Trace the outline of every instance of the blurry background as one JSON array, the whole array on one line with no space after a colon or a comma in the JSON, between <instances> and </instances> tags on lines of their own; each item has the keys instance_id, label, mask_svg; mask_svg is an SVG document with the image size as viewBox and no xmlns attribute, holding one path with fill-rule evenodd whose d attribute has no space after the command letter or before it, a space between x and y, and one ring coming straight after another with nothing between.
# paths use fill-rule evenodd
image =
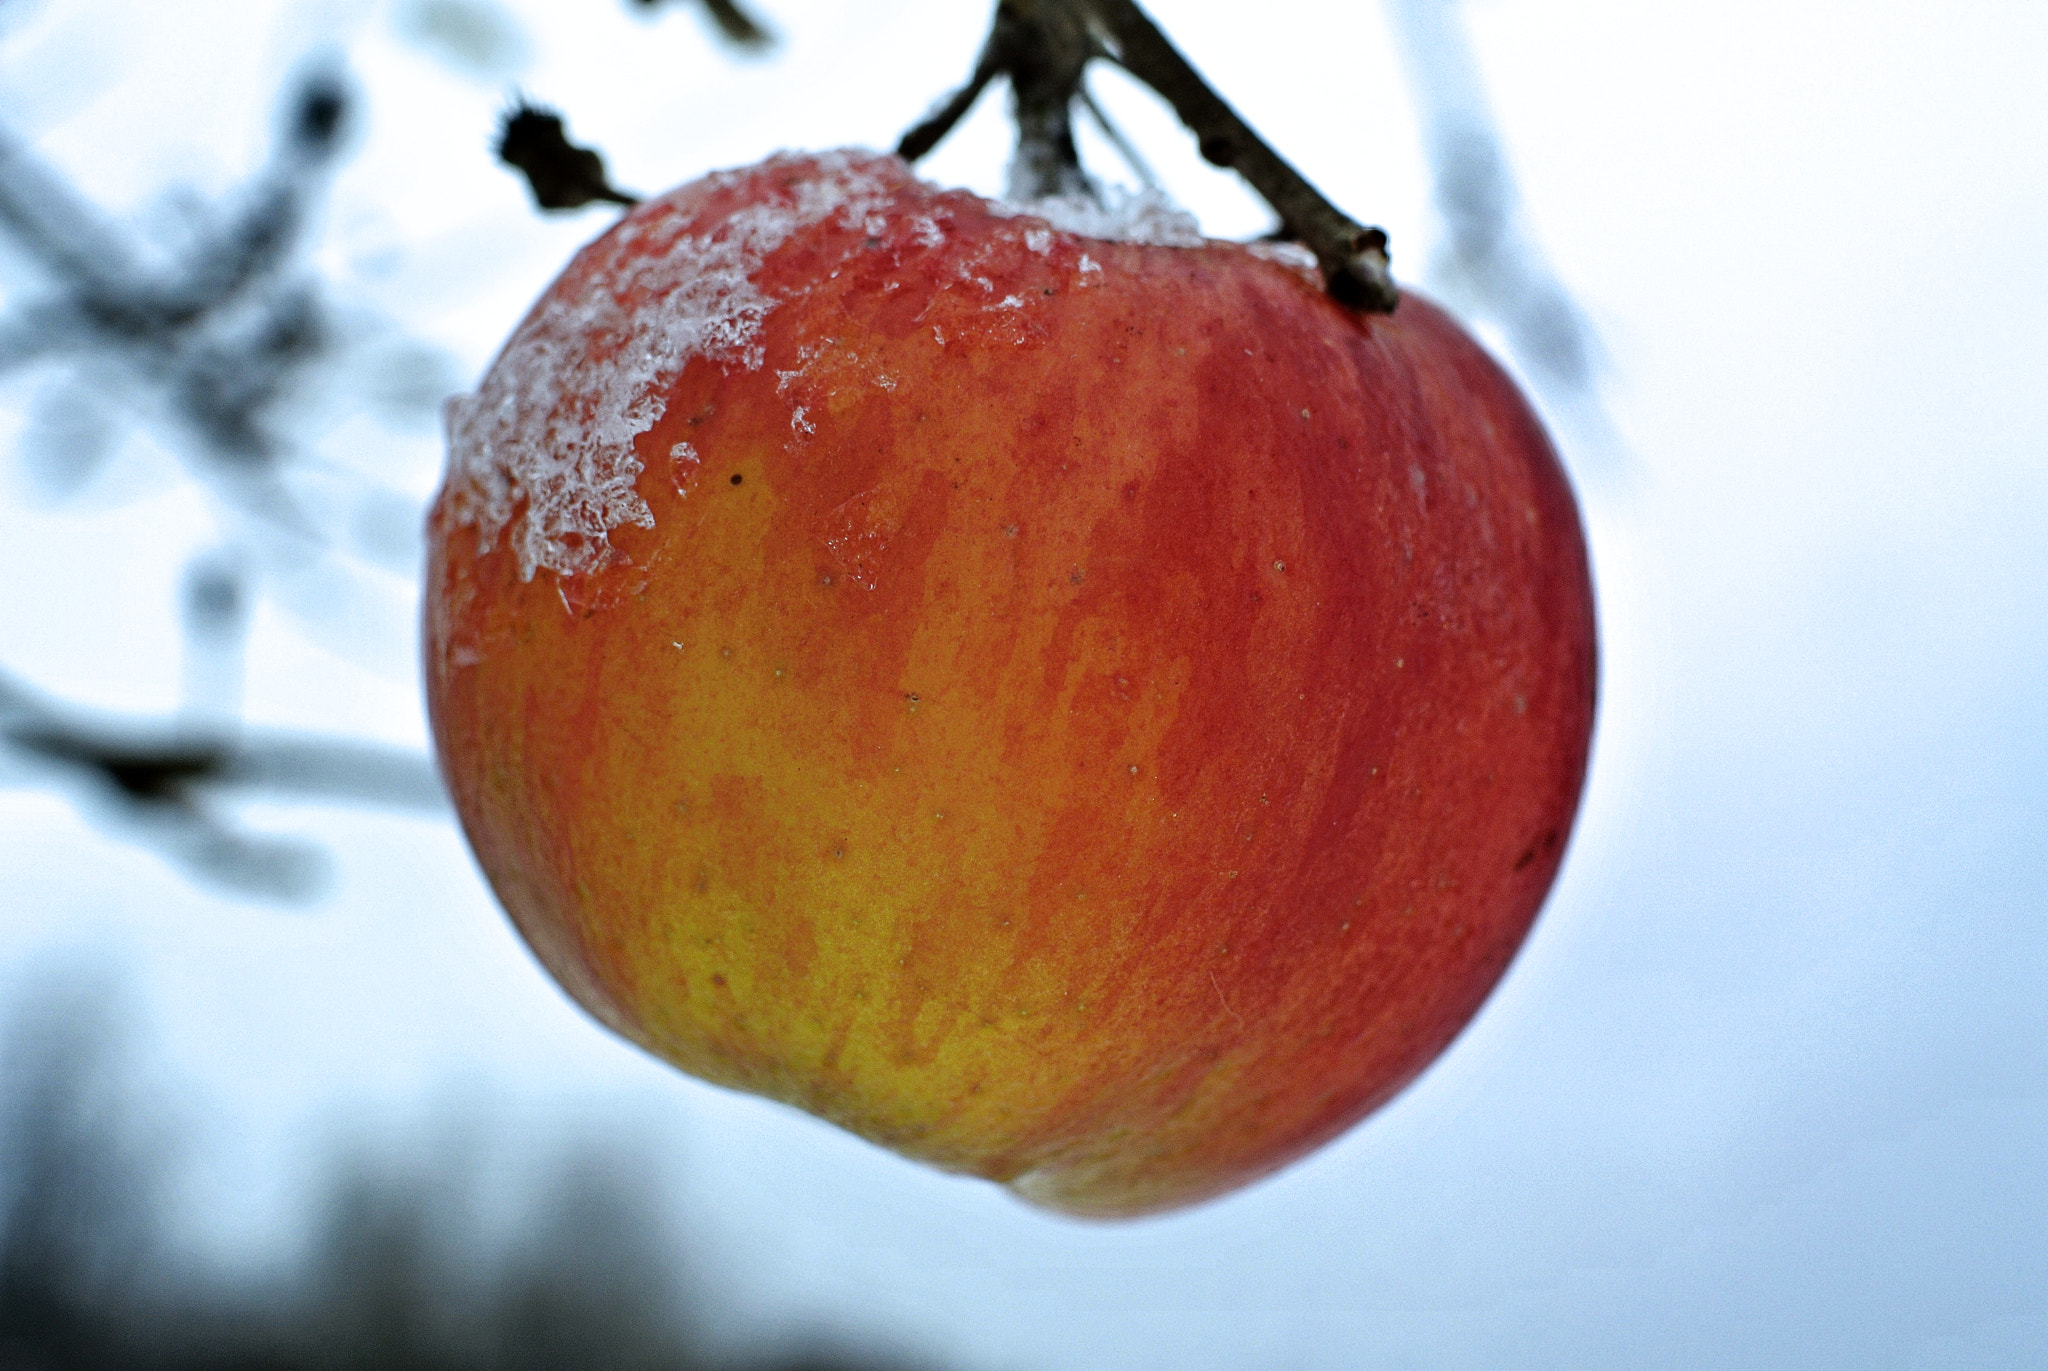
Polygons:
<instances>
[{"instance_id":1,"label":"blurry background","mask_svg":"<svg viewBox=\"0 0 2048 1371\"><path fill-rule=\"evenodd\" d=\"M2048 1361L2048 298L2048 8L2009 0L1648 6L1604 0L1152 1L1152 14L1248 119L1343 207L1391 230L1397 274L1452 299L1532 384L1578 477L1600 582L1606 673L1595 769L1564 877L1510 976L1454 1050L1397 1102L1332 1147L1250 1191L1187 1213L1120 1227L1076 1225L902 1162L803 1117L685 1080L617 1043L568 1006L510 934L433 791L412 656L419 513L438 476L437 402L473 382L533 296L615 210L541 218L487 144L513 89L556 106L626 188L647 193L781 147L888 146L971 69L988 12L962 0L748 0L777 43L744 48L685 0L0 0L0 1365L947 1366L964 1368L2011 1367ZM1099 69L1092 88L1174 196L1220 237L1262 233L1268 217L1131 82ZM996 92L922 170L992 194L1002 186L1009 132ZM1089 167L1112 181L1133 173L1084 127Z\"/></svg>"}]
</instances>

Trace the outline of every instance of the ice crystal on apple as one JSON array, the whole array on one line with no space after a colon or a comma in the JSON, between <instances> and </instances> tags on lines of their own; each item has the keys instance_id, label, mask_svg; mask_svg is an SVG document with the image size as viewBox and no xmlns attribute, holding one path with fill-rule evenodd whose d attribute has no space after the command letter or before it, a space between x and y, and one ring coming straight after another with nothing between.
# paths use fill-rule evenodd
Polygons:
<instances>
[{"instance_id":1,"label":"ice crystal on apple","mask_svg":"<svg viewBox=\"0 0 2048 1371\"><path fill-rule=\"evenodd\" d=\"M863 223L886 202L887 188L864 158L844 153L817 161L815 172L790 184L784 197L748 207L701 236L689 235L690 207L673 193L644 205L583 251L572 270L583 288L550 291L525 319L476 394L451 399L446 411L451 467L451 512L458 522L475 525L484 549L508 536L525 580L543 566L565 576L600 569L615 558L608 534L624 525L652 528L653 514L634 486L643 468L633 442L662 416L669 385L691 359L704 358L752 370L762 365L756 339L762 319L777 305L752 280L763 260L793 234L836 213L849 225Z\"/></svg>"},{"instance_id":2,"label":"ice crystal on apple","mask_svg":"<svg viewBox=\"0 0 2048 1371\"><path fill-rule=\"evenodd\" d=\"M1001 211L1040 218L1057 230L1080 237L1153 246L1198 247L1206 243L1196 219L1156 188L1133 191L1113 185L1100 188L1095 196L1070 193L1000 204ZM1027 243L1035 253L1046 250L1033 242L1034 234L1027 232Z\"/></svg>"}]
</instances>

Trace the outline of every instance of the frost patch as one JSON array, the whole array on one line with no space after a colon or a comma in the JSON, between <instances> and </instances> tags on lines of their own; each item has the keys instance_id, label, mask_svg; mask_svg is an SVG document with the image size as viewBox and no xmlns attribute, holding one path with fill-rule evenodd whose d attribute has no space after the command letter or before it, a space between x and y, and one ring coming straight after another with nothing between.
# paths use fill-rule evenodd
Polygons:
<instances>
[{"instance_id":1,"label":"frost patch","mask_svg":"<svg viewBox=\"0 0 2048 1371\"><path fill-rule=\"evenodd\" d=\"M1285 267L1316 285L1321 286L1320 266L1313 252L1302 243L1280 240L1259 240L1247 244L1246 249L1252 255Z\"/></svg>"},{"instance_id":2,"label":"frost patch","mask_svg":"<svg viewBox=\"0 0 2048 1371\"><path fill-rule=\"evenodd\" d=\"M825 516L825 546L847 575L861 587L872 592L878 586L884 552L905 524L903 502L895 489L886 483L851 497Z\"/></svg>"},{"instance_id":3,"label":"frost patch","mask_svg":"<svg viewBox=\"0 0 2048 1371\"><path fill-rule=\"evenodd\" d=\"M689 443L685 441L673 444L669 452L671 481L679 497L687 498L701 468L700 453Z\"/></svg>"},{"instance_id":4,"label":"frost patch","mask_svg":"<svg viewBox=\"0 0 2048 1371\"><path fill-rule=\"evenodd\" d=\"M653 514L634 486L644 466L632 446L666 409L668 390L689 360L701 358L754 370L764 361L757 340L762 321L777 304L751 280L765 259L792 235L837 214L844 227L858 226L893 198L884 161L854 152L801 160L815 171L769 200L740 209L701 235L689 235L688 188L640 206L577 258L572 288L553 287L520 326L474 395L451 398L445 409L450 454L449 507L456 522L477 527L483 552L505 539L527 581L543 566L564 577L601 569L617 559L608 534L623 525L652 528ZM734 171L711 179L720 188L741 183L759 173Z\"/></svg>"},{"instance_id":5,"label":"frost patch","mask_svg":"<svg viewBox=\"0 0 2048 1371\"><path fill-rule=\"evenodd\" d=\"M1082 237L1154 246L1201 247L1206 241L1194 216L1178 208L1162 192L1152 188L1134 191L1116 185L1103 188L1101 203L1083 194L1072 193L1041 198L1021 204L1002 202L993 205L998 213L1032 215L1044 220L1056 229Z\"/></svg>"}]
</instances>

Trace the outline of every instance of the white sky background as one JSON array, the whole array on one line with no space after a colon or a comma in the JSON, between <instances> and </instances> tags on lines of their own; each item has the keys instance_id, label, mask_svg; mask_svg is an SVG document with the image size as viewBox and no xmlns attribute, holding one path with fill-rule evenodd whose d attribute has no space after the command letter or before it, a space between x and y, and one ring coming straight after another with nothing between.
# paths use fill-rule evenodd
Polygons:
<instances>
[{"instance_id":1,"label":"white sky background","mask_svg":"<svg viewBox=\"0 0 2048 1371\"><path fill-rule=\"evenodd\" d=\"M2048 7L2015 1L1673 5L1487 0L1465 10L1536 234L1605 338L1620 456L1578 457L1600 582L1607 675L1593 785L1565 875L1510 977L1452 1053L1392 1107L1278 1179L1190 1213L1123 1227L1078 1226L896 1160L795 1114L689 1083L605 1037L546 983L500 918L449 822L281 804L250 811L252 825L319 837L334 858L328 897L300 913L218 896L43 789L0 790L0 994L61 968L89 968L129 994L147 1061L195 1161L192 1203L230 1251L275 1248L338 1144L469 1129L503 1157L540 1157L572 1135L611 1138L663 1178L734 1336L816 1324L981 1368L2008 1367L2048 1360L2048 486ZM309 51L340 46L363 100L354 149L327 207L320 260L352 293L449 351L465 384L604 211L543 222L485 147L510 82L559 107L625 186L646 192L780 148L889 143L969 71L987 15L965 0L759 0L786 43L767 59L735 58L685 9L640 20L616 0L511 3L528 61L471 75L402 38L396 2L19 0L0 44L0 119L109 209L161 222L169 191L227 192L261 165L283 76ZM0 665L65 699L163 713L178 703L177 585L186 557L221 536L209 507L137 442L79 500L51 507L10 467L0 521ZM1249 119L1343 207L1392 231L1397 273L1416 279L1434 233L1413 115L1376 6L1276 0L1252 23L1245 5L1153 0L1151 12ZM259 613L246 700L251 721L422 744L404 577L340 617L279 586ZM1160 110L1108 78L1098 82L1178 197L1222 236L1263 230L1256 205L1197 159ZM438 470L437 438L356 426L321 441L425 498ZM1008 137L996 98L924 170L993 192ZM18 430L34 386L0 379L0 439Z\"/></svg>"}]
</instances>

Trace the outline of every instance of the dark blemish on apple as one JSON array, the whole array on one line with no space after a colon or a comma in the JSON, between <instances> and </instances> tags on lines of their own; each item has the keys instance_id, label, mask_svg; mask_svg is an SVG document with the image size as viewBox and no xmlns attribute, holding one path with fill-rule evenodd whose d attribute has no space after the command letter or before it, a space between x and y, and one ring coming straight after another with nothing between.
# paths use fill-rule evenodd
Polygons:
<instances>
[{"instance_id":1,"label":"dark blemish on apple","mask_svg":"<svg viewBox=\"0 0 2048 1371\"><path fill-rule=\"evenodd\" d=\"M820 578L820 584L828 587L834 585L834 577L829 573L823 573Z\"/></svg>"},{"instance_id":2,"label":"dark blemish on apple","mask_svg":"<svg viewBox=\"0 0 2048 1371\"><path fill-rule=\"evenodd\" d=\"M711 978L712 985L723 990L727 985L727 978L722 974L718 973L714 973Z\"/></svg>"},{"instance_id":3,"label":"dark blemish on apple","mask_svg":"<svg viewBox=\"0 0 2048 1371\"><path fill-rule=\"evenodd\" d=\"M715 412L715 403L707 403L687 419L688 424L693 427L699 426L711 418Z\"/></svg>"},{"instance_id":4,"label":"dark blemish on apple","mask_svg":"<svg viewBox=\"0 0 2048 1371\"><path fill-rule=\"evenodd\" d=\"M1514 871L1519 872L1525 869L1534 861L1536 854L1536 847L1532 844L1516 860L1513 867Z\"/></svg>"},{"instance_id":5,"label":"dark blemish on apple","mask_svg":"<svg viewBox=\"0 0 2048 1371\"><path fill-rule=\"evenodd\" d=\"M741 473L735 472L730 479L730 484L737 487L743 483L743 477Z\"/></svg>"}]
</instances>

